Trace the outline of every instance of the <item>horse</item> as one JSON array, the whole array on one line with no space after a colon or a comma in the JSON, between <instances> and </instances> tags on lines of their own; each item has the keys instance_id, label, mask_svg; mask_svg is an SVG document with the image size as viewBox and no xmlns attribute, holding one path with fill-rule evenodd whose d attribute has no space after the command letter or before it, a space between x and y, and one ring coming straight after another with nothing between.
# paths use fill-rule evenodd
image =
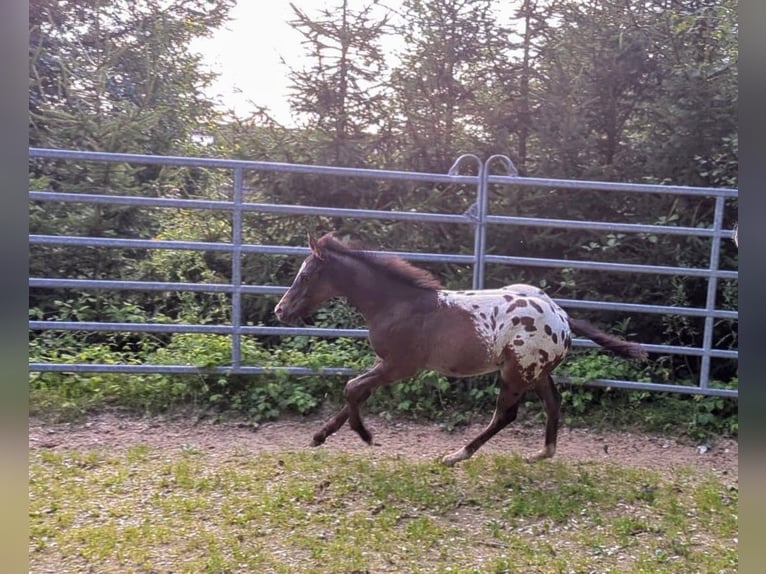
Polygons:
<instances>
[{"instance_id":1,"label":"horse","mask_svg":"<svg viewBox=\"0 0 766 574\"><path fill-rule=\"evenodd\" d=\"M375 388L414 376L421 370L432 370L449 377L475 376L499 371L499 391L493 416L486 428L459 450L442 458L442 463L451 466L470 457L493 436L516 418L521 398L530 389L535 391L542 403L546 417L544 448L525 459L530 462L552 457L556 450L561 400L551 375L570 349L572 333L586 337L619 356L633 359L647 357L646 351L637 343L625 341L600 330L585 320L572 318L540 288L525 284L514 284L495 289L469 290L446 290L432 274L398 257L354 248L338 240L333 232L316 239L309 236L310 253L302 263L291 285L274 308L277 319L284 324L298 324L330 298L341 296L363 316L376 357L371 368L348 381L344 390L345 405L314 434L311 445L319 446L346 423L370 446L373 440L361 417L360 408Z\"/></svg>"}]
</instances>

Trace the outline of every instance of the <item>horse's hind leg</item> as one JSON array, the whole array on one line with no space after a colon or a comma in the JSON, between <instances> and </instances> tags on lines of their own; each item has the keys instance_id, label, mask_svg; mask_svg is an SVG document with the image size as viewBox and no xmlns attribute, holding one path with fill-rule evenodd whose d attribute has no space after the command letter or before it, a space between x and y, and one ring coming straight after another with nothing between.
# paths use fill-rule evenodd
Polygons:
<instances>
[{"instance_id":1,"label":"horse's hind leg","mask_svg":"<svg viewBox=\"0 0 766 574\"><path fill-rule=\"evenodd\" d=\"M561 401L561 397L556 387L550 374L542 377L536 384L534 388L542 402L546 415L546 420L545 443L544 448L533 455L526 458L526 462L532 462L543 459L553 457L555 453L557 440Z\"/></svg>"},{"instance_id":2,"label":"horse's hind leg","mask_svg":"<svg viewBox=\"0 0 766 574\"><path fill-rule=\"evenodd\" d=\"M523 385L516 383L508 382L501 374L500 388L493 417L487 427L476 437L461 449L442 458L442 463L448 466L452 466L457 463L469 458L486 442L516 418L520 402L525 389Z\"/></svg>"}]
</instances>

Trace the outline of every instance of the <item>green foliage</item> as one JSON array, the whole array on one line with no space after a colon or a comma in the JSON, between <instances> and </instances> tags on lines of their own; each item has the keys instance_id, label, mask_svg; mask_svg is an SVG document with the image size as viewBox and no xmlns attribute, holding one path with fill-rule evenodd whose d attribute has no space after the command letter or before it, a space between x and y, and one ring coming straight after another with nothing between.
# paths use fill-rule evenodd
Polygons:
<instances>
[{"instance_id":1,"label":"green foliage","mask_svg":"<svg viewBox=\"0 0 766 574\"><path fill-rule=\"evenodd\" d=\"M449 400L450 383L446 377L430 371L423 371L414 377L382 389L373 396L370 401L370 407L374 409L381 409L382 414L390 416L397 415L408 415L434 417L442 413L448 408Z\"/></svg>"},{"instance_id":2,"label":"green foliage","mask_svg":"<svg viewBox=\"0 0 766 574\"><path fill-rule=\"evenodd\" d=\"M692 436L703 438L711 432L733 435L738 435L738 411L737 404L733 401L718 397L694 396L694 418L688 431ZM737 378L725 384L718 381L711 381L711 387L734 389L739 385Z\"/></svg>"},{"instance_id":3,"label":"green foliage","mask_svg":"<svg viewBox=\"0 0 766 574\"><path fill-rule=\"evenodd\" d=\"M151 374L132 377L117 373L84 373L34 372L30 374L29 386L30 413L57 420L69 420L78 418L90 410L110 406L141 411L156 411L187 400L186 387L167 377ZM142 363L133 353L115 350L106 344L72 345L73 351L42 349L38 341L33 341L30 345L30 361L61 363L93 363L110 365L119 364L137 365Z\"/></svg>"},{"instance_id":4,"label":"green foliage","mask_svg":"<svg viewBox=\"0 0 766 574\"><path fill-rule=\"evenodd\" d=\"M633 380L641 382L668 381L669 371L660 364L641 365L615 359L602 353L590 351L572 354L556 372L571 381L560 387L565 424L593 426L632 426L638 424L644 429L662 432L677 431L694 440L703 440L712 434L738 435L738 409L736 400L721 397L697 395L661 394L654 392L625 390L608 387L590 387L583 384L598 379ZM712 380L711 387L737 389L737 378L725 384Z\"/></svg>"},{"instance_id":5,"label":"green foliage","mask_svg":"<svg viewBox=\"0 0 766 574\"><path fill-rule=\"evenodd\" d=\"M76 373L30 373L30 412L56 419L74 418L94 409L113 406L153 413L189 405L224 416L243 416L253 421L270 420L284 414L309 414L326 404L339 409L345 378L336 376L294 376L279 369L288 365L320 370L327 367L344 367L360 371L370 367L374 357L366 341L346 338L324 339L291 336L276 347L267 347L257 339L243 338L241 344L242 364L267 368L267 373L251 376L220 374L172 375L161 374L143 375ZM558 374L573 380L560 386L564 421L567 425L640 427L651 431L678 432L699 441L711 434L738 435L738 414L736 401L715 397L669 395L586 386L581 383L596 379L658 380L660 374L602 354L588 352L576 354L564 364ZM109 364L179 364L207 368L231 364L231 342L228 336L176 332L167 342L146 338L143 354L135 345L83 344L76 334L66 333L58 337L38 338L30 341L30 361L65 363L86 362ZM491 412L498 392L493 375L463 380L450 379L427 370L412 378L376 390L366 408L387 418L406 417L439 421L448 430ZM529 397L520 418L540 420L543 415L539 402ZM736 380L725 385L713 383L726 388L736 388Z\"/></svg>"},{"instance_id":6,"label":"green foliage","mask_svg":"<svg viewBox=\"0 0 766 574\"><path fill-rule=\"evenodd\" d=\"M342 387L337 377L295 377L279 371L280 367L290 365L317 369L328 366L360 368L370 364L371 356L358 342L341 338L333 343L323 340L313 341L304 337L291 340L278 349L266 349L256 340L242 338L241 349L243 364L274 369L272 373L255 376L237 376L222 374L176 375L145 375L70 373L30 373L30 408L34 413L63 417L81 414L90 409L112 405L143 411L158 412L188 404L217 411L247 416L255 421L274 418L280 414L291 412L305 414L313 411L327 399L340 401ZM66 348L80 348L81 344L71 337L64 337L45 343L39 338L30 342L30 361L65 363L88 362L111 364L178 364L206 368L228 365L231 361L231 340L225 336L176 332L167 343L146 354L115 349L106 344L90 345L80 352L70 353Z\"/></svg>"},{"instance_id":7,"label":"green foliage","mask_svg":"<svg viewBox=\"0 0 766 574\"><path fill-rule=\"evenodd\" d=\"M618 379L644 381L652 380L645 375L646 367L637 363L616 359L608 354L594 350L593 351L577 352L569 356L558 370L557 374L570 377L576 382L583 382L596 379Z\"/></svg>"}]
</instances>

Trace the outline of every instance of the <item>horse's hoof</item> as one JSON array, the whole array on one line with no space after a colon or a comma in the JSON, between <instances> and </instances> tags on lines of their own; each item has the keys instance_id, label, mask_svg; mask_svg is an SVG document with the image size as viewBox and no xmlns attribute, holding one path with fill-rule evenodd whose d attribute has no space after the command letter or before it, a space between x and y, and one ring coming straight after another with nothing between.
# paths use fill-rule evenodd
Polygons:
<instances>
[{"instance_id":1,"label":"horse's hoof","mask_svg":"<svg viewBox=\"0 0 766 574\"><path fill-rule=\"evenodd\" d=\"M364 427L359 428L354 429L357 433L361 440L365 442L368 446L373 446L373 435Z\"/></svg>"},{"instance_id":2,"label":"horse's hoof","mask_svg":"<svg viewBox=\"0 0 766 574\"><path fill-rule=\"evenodd\" d=\"M465 451L466 450L462 449L454 453L444 456L441 461L443 465L451 467L460 462L470 457Z\"/></svg>"},{"instance_id":3,"label":"horse's hoof","mask_svg":"<svg viewBox=\"0 0 766 574\"><path fill-rule=\"evenodd\" d=\"M321 445L325 442L326 439L327 438L320 434L318 434L313 437L311 442L310 445L312 447L317 447Z\"/></svg>"},{"instance_id":4,"label":"horse's hoof","mask_svg":"<svg viewBox=\"0 0 766 574\"><path fill-rule=\"evenodd\" d=\"M555 452L555 448L546 447L536 453L532 455L526 456L523 460L527 463L534 463L539 461L545 459L553 457Z\"/></svg>"}]
</instances>

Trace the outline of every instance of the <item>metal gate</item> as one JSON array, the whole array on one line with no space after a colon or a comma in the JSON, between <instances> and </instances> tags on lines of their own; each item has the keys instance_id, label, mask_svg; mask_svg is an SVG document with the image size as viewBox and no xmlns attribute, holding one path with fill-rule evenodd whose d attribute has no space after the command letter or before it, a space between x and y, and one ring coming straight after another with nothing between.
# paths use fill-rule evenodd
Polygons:
<instances>
[{"instance_id":1,"label":"metal gate","mask_svg":"<svg viewBox=\"0 0 766 574\"><path fill-rule=\"evenodd\" d=\"M231 282L227 284L76 279L72 278L29 277L30 288L97 290L183 291L230 294L231 300L231 324L123 323L30 320L30 330L55 330L179 333L211 333L231 336L231 364L206 368L182 365L66 363L29 363L29 371L151 373L199 373L260 374L282 371L292 374L354 375L356 371L345 368L266 367L242 364L241 341L243 336L276 335L281 336L366 337L365 329L304 328L242 325L242 294L280 295L287 287L275 285L245 285L242 281L242 256L249 253L306 256L308 248L283 245L247 244L242 240L242 214L252 212L267 214L345 216L363 219L464 224L474 229L473 255L420 252L389 252L413 261L443 262L473 265L473 289L483 288L486 264L494 264L701 277L707 280L706 304L703 308L651 305L590 300L556 299L567 309L595 309L641 313L666 314L705 318L702 347L644 345L649 352L702 357L697 386L604 379L589 381L589 385L738 397L738 390L710 387L710 363L713 358L738 359L738 351L713 348L713 328L715 319L737 320L739 312L716 307L717 280L737 280L737 271L719 269L721 239L733 239L733 231L723 229L725 200L737 198L737 189L725 189L519 177L510 159L498 154L484 161L472 154L461 155L447 174L362 169L252 161L89 152L30 148L30 158L113 163L144 164L226 170L231 173L231 198L225 201L128 196L29 190L31 201L121 205L227 211L232 213L232 241L223 243L29 234L29 244L94 247L217 251L232 253ZM244 201L244 173L249 171L282 172L469 185L476 188L476 200L466 212L453 214L302 206ZM510 256L487 254L487 227L493 225L529 226L634 233L669 234L712 238L707 267L679 267ZM493 215L490 211L489 185L580 190L598 190L644 194L664 194L715 198L715 209L712 226L705 228ZM574 346L596 347L590 340L574 340ZM462 167L472 165L476 175L460 175ZM503 174L491 175L491 168L500 166Z\"/></svg>"}]
</instances>

